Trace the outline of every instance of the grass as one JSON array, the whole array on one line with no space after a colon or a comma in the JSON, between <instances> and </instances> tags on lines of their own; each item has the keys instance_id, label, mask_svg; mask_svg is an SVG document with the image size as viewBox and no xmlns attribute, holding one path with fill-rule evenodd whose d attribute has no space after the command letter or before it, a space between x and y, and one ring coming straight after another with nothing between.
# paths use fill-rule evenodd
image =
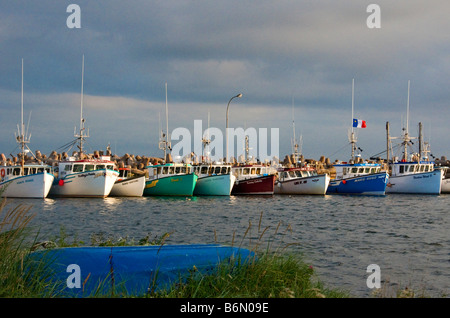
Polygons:
<instances>
[{"instance_id":1,"label":"grass","mask_svg":"<svg viewBox=\"0 0 450 318\"><path fill-rule=\"evenodd\" d=\"M250 239L251 248L258 256L248 262L243 263L224 262L218 265L215 273L203 274L194 269L190 271L189 277L167 289L149 294L143 297L164 298L269 298L347 297L346 293L326 289L319 283L313 283L314 271L312 267L302 262L299 258L288 254L284 255L277 253L285 249L276 247L274 252L269 251L274 247L274 236L278 235L279 227L276 228L274 235L263 241L263 237L267 232L268 228L261 230L261 219L255 239ZM28 263L26 256L37 248L47 248L74 246L82 246L84 243L74 238L70 244L64 230L60 231L60 236L52 241L37 242L38 234L34 235L28 231L28 226L34 215L30 214L31 207L20 205L7 211L5 209L6 199L2 199L0 206L0 297L25 298L37 298L60 297L63 286L54 282L45 275L47 267L51 264L42 261L36 264ZM136 242L123 237L118 240L100 235L93 237L91 243L100 246L153 245L163 245L165 240L171 233L166 233L161 237L152 239L148 236ZM252 228L251 223L240 244L243 245L245 236L250 236ZM113 296L128 297L143 296L121 293ZM111 296L106 294L96 294L92 297L106 297ZM262 246L266 247L261 251Z\"/></svg>"},{"instance_id":2,"label":"grass","mask_svg":"<svg viewBox=\"0 0 450 318\"><path fill-rule=\"evenodd\" d=\"M204 273L192 268L187 276L167 289L143 295L128 294L124 291L113 293L109 291L96 293L86 297L128 297L173 298L348 298L352 296L346 291L326 288L316 275L313 267L303 261L301 256L289 251L290 244L286 244L282 240L285 234L291 230L289 224L282 229L280 222L271 234L270 227L261 228L262 214L256 228L250 223L239 243L235 242L235 232L230 245L251 249L257 256L249 260L237 262L221 262L214 272ZM74 238L70 241L63 228L59 235L48 241L37 242L38 235L30 232L28 226L34 215L30 214L31 206L19 205L6 211L6 199L1 199L0 204L0 298L52 298L61 297L66 282L54 283L47 274L47 268L51 265L49 261L34 263L27 262L27 256L37 248L50 249L56 247L85 246L84 242ZM91 245L98 246L163 245L171 233L166 233L160 237L147 236L137 242L128 238L116 238L98 234L92 236ZM424 293L405 288L394 292L385 286L379 290L374 291L372 298L406 298L427 297ZM99 286L98 290L103 290L103 286Z\"/></svg>"}]
</instances>

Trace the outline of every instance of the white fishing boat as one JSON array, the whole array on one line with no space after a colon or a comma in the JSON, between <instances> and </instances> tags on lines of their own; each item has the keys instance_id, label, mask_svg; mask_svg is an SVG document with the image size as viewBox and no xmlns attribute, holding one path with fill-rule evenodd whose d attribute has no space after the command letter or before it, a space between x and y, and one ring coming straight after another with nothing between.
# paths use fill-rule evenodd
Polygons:
<instances>
[{"instance_id":1,"label":"white fishing boat","mask_svg":"<svg viewBox=\"0 0 450 318\"><path fill-rule=\"evenodd\" d=\"M134 175L129 167L125 167L123 168L119 168L119 175L117 180L114 184L110 193L109 196L128 197L139 197L143 195L144 188L146 182L145 175Z\"/></svg>"},{"instance_id":2,"label":"white fishing boat","mask_svg":"<svg viewBox=\"0 0 450 318\"><path fill-rule=\"evenodd\" d=\"M119 175L119 172L115 170L115 163L111 161L109 156L101 156L98 158L88 159L83 150L83 141L90 135L85 133L83 113L83 88L84 66L84 55L83 57L82 70L81 103L80 128L79 133L74 135L76 138L74 142L79 141L79 152L74 156L68 158L67 160L59 161L55 170L57 174L49 193L50 196L61 197L107 197L110 193L113 186Z\"/></svg>"},{"instance_id":3,"label":"white fishing boat","mask_svg":"<svg viewBox=\"0 0 450 318\"><path fill-rule=\"evenodd\" d=\"M69 157L68 160L58 162L57 168L57 176L54 181L50 191L49 196L58 197L98 197L103 198L109 195L120 173L115 169L114 162L110 160L107 155L97 159L81 159L74 157Z\"/></svg>"},{"instance_id":4,"label":"white fishing boat","mask_svg":"<svg viewBox=\"0 0 450 318\"><path fill-rule=\"evenodd\" d=\"M434 169L434 162L429 160L423 150L422 124L419 122L419 152L408 155L408 147L412 146L411 140L418 138L410 136L408 131L409 111L409 97L410 83L408 80L408 96L407 109L406 128L403 129L402 141L401 145L403 149L402 159L400 160L395 156L391 161L390 156L391 140L398 137L390 137L389 128L389 122L386 123L387 139L387 156L390 167L390 176L386 191L388 193L436 194L440 194L444 172L444 169Z\"/></svg>"},{"instance_id":5,"label":"white fishing boat","mask_svg":"<svg viewBox=\"0 0 450 318\"><path fill-rule=\"evenodd\" d=\"M50 166L43 164L31 164L25 163L25 155L29 153L33 154L26 144L30 142L31 133L30 135L25 130L23 119L23 59L22 62L22 78L21 101L21 123L16 136L16 141L21 145L20 164L6 166L6 164L0 166L0 196L3 197L26 198L46 198L48 194L54 178Z\"/></svg>"},{"instance_id":6,"label":"white fishing boat","mask_svg":"<svg viewBox=\"0 0 450 318\"><path fill-rule=\"evenodd\" d=\"M330 176L327 174L318 174L316 170L310 167L304 166L306 167L279 168L277 181L275 182L274 193L277 194L313 194L322 195L326 194L327 189L330 181Z\"/></svg>"},{"instance_id":7,"label":"white fishing boat","mask_svg":"<svg viewBox=\"0 0 450 318\"><path fill-rule=\"evenodd\" d=\"M441 193L450 193L450 176L446 173L447 169L446 168L443 172L443 178L441 184Z\"/></svg>"}]
</instances>

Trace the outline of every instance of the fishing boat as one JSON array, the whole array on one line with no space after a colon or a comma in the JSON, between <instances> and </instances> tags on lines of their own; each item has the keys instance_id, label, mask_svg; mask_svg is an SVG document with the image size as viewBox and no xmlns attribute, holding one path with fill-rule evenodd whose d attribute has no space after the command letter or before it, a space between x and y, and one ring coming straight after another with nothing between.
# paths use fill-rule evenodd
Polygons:
<instances>
[{"instance_id":1,"label":"fishing boat","mask_svg":"<svg viewBox=\"0 0 450 318\"><path fill-rule=\"evenodd\" d=\"M109 156L102 156L101 158L95 159L80 159L77 157L70 157L63 161L58 162L55 172L56 177L50 190L49 196L54 197L95 197L104 198L109 195L120 173L115 169L114 162L110 160Z\"/></svg>"},{"instance_id":2,"label":"fishing boat","mask_svg":"<svg viewBox=\"0 0 450 318\"><path fill-rule=\"evenodd\" d=\"M278 168L278 177L275 183L274 192L276 194L313 194L322 195L326 194L330 180L330 176L326 173L318 175L317 170L311 167L305 166L303 167L292 167L288 168L286 167Z\"/></svg>"},{"instance_id":3,"label":"fishing boat","mask_svg":"<svg viewBox=\"0 0 450 318\"><path fill-rule=\"evenodd\" d=\"M429 160L427 155L428 149L424 149L424 145L422 131L422 124L419 122L419 137L413 137L409 135L409 109L410 81L408 81L407 113L406 120L406 126L401 137L391 137L390 134L389 122L386 123L387 147L387 159L389 163L390 173L389 183L386 191L387 193L440 194L441 192L442 181L444 176L444 169L434 169L434 162ZM401 139L402 159L396 156L391 159L389 154L393 152L391 141L394 139ZM408 156L408 149L413 145L411 140L418 139L419 148L418 153L412 153Z\"/></svg>"},{"instance_id":4,"label":"fishing boat","mask_svg":"<svg viewBox=\"0 0 450 318\"><path fill-rule=\"evenodd\" d=\"M278 175L275 182L274 193L277 194L313 194L324 195L328 187L330 180L330 176L325 173L319 175L316 169L305 164L301 159L301 151L302 139L300 135L299 142L296 137L295 129L294 110L294 105L292 105L293 132L292 147L292 159L293 163L287 167L281 167L277 168Z\"/></svg>"},{"instance_id":5,"label":"fishing boat","mask_svg":"<svg viewBox=\"0 0 450 318\"><path fill-rule=\"evenodd\" d=\"M25 130L23 118L23 58L22 61L22 78L21 101L21 123L16 136L16 140L21 147L21 152L19 155L20 163L13 165L0 165L0 197L27 198L46 198L50 190L54 177L50 166L39 163L25 163L25 158L26 154L31 154L35 157L27 145L30 141L31 134L29 134Z\"/></svg>"},{"instance_id":6,"label":"fishing boat","mask_svg":"<svg viewBox=\"0 0 450 318\"><path fill-rule=\"evenodd\" d=\"M103 198L109 195L113 186L119 175L114 162L110 160L110 156L101 156L93 158L89 158L84 152L83 147L84 140L89 136L85 129L85 120L83 117L83 88L84 66L84 57L83 55L82 70L81 101L80 130L78 134L73 134L76 138L72 144L79 142L79 151L72 156L64 160L59 161L54 169L56 176L50 191L49 195L56 197L99 197Z\"/></svg>"},{"instance_id":7,"label":"fishing boat","mask_svg":"<svg viewBox=\"0 0 450 318\"><path fill-rule=\"evenodd\" d=\"M149 173L148 178L146 178L146 182L143 194L145 196L192 196L197 182L198 176L191 171L191 165L182 163L164 163L166 164L148 166L146 167Z\"/></svg>"},{"instance_id":8,"label":"fishing boat","mask_svg":"<svg viewBox=\"0 0 450 318\"><path fill-rule=\"evenodd\" d=\"M230 195L236 179L235 175L231 173L231 165L215 161L213 162L210 157L209 146L210 142L209 135L205 135L202 139L202 143L203 147L202 150L201 163L192 165L192 172L198 176L197 182L194 191L194 195L199 196L228 196ZM209 111L208 113L208 129L209 127Z\"/></svg>"},{"instance_id":9,"label":"fishing boat","mask_svg":"<svg viewBox=\"0 0 450 318\"><path fill-rule=\"evenodd\" d=\"M355 133L354 128L365 128L366 126L365 121L354 118L354 78L352 84L352 119L353 123L350 130L349 139L351 146L351 157L350 162L336 162L333 166L336 171L336 174L335 178L331 179L326 193L329 194L347 194L370 195L384 195L386 191L386 187L388 182L389 176L387 172L382 170L382 165L379 163L371 163L363 161L360 153L356 152L362 150L356 146L357 139Z\"/></svg>"},{"instance_id":10,"label":"fishing boat","mask_svg":"<svg viewBox=\"0 0 450 318\"><path fill-rule=\"evenodd\" d=\"M94 247L74 247L35 251L29 254L26 264L29 270L33 271L34 267L43 263L47 265L43 270L35 271L54 284L62 287L62 297L79 297L121 295L140 296L166 290L175 284L185 282L194 272L203 275L211 274L223 261L229 264L244 264L253 260L255 256L254 252L243 248L214 244L194 244L190 245L173 245Z\"/></svg>"},{"instance_id":11,"label":"fishing boat","mask_svg":"<svg viewBox=\"0 0 450 318\"><path fill-rule=\"evenodd\" d=\"M229 165L218 163L205 163L201 164L192 166L192 170L198 177L196 185L194 191L194 195L205 196L212 196L217 195L222 196L228 196L230 195L236 180L236 176L231 173L231 165Z\"/></svg>"},{"instance_id":12,"label":"fishing boat","mask_svg":"<svg viewBox=\"0 0 450 318\"><path fill-rule=\"evenodd\" d=\"M146 179L145 175L134 175L130 167L125 167L123 168L118 168L119 172L118 178L114 184L109 195L109 196L126 197L139 197L143 195Z\"/></svg>"},{"instance_id":13,"label":"fishing boat","mask_svg":"<svg viewBox=\"0 0 450 318\"><path fill-rule=\"evenodd\" d=\"M172 162L170 153L171 147L170 137L168 131L168 113L167 90L167 82L165 85L166 107L166 134L161 130L160 136L159 149L164 150L164 163L159 165L151 165L146 167L148 174L143 194L145 196L192 196L197 182L198 176L191 171L191 164L177 163Z\"/></svg>"},{"instance_id":14,"label":"fishing boat","mask_svg":"<svg viewBox=\"0 0 450 318\"><path fill-rule=\"evenodd\" d=\"M232 169L233 174L237 177L231 193L233 195L253 195L255 194L270 195L274 194L274 186L276 178L276 170L273 169L273 167L260 164L246 164L238 166L233 166Z\"/></svg>"},{"instance_id":15,"label":"fishing boat","mask_svg":"<svg viewBox=\"0 0 450 318\"><path fill-rule=\"evenodd\" d=\"M233 195L270 195L274 194L274 186L277 175L276 169L273 167L268 165L257 163L251 163L249 157L249 143L248 136L245 136L245 156L243 164L235 164L232 168L232 172L235 176L236 180L231 193Z\"/></svg>"},{"instance_id":16,"label":"fishing boat","mask_svg":"<svg viewBox=\"0 0 450 318\"><path fill-rule=\"evenodd\" d=\"M441 169L445 171L443 171L443 177L441 183L441 193L450 193L450 177L448 173L448 169Z\"/></svg>"},{"instance_id":17,"label":"fishing boat","mask_svg":"<svg viewBox=\"0 0 450 318\"><path fill-rule=\"evenodd\" d=\"M333 165L336 171L336 177L331 180L327 190L327 194L351 194L374 195L383 195L386 193L386 189L389 178L388 172L382 170L381 164L364 162L356 163L338 162Z\"/></svg>"}]
</instances>

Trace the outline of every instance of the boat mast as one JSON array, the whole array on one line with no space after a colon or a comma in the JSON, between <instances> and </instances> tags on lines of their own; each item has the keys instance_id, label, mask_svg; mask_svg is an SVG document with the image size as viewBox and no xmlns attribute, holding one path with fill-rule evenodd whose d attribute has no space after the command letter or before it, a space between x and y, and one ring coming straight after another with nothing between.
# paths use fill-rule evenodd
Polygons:
<instances>
[{"instance_id":1,"label":"boat mast","mask_svg":"<svg viewBox=\"0 0 450 318\"><path fill-rule=\"evenodd\" d=\"M168 162L167 161L167 150L170 150L171 148L170 141L169 143L168 123L168 110L167 91L167 83L165 83L165 92L166 104L165 102L166 110L166 131L165 135L164 132L161 132L161 135L159 145L159 149L164 150L164 163ZM165 141L164 139L165 136Z\"/></svg>"},{"instance_id":2,"label":"boat mast","mask_svg":"<svg viewBox=\"0 0 450 318\"><path fill-rule=\"evenodd\" d=\"M209 154L209 145L211 142L209 134L210 118L210 113L208 109L208 127L206 136L203 138L202 139L202 143L203 145L201 163L203 163L203 158L205 153L204 150L206 150L206 162L210 161L209 160L208 158Z\"/></svg>"},{"instance_id":3,"label":"boat mast","mask_svg":"<svg viewBox=\"0 0 450 318\"><path fill-rule=\"evenodd\" d=\"M299 144L296 139L295 127L294 112L294 97L292 97L292 116L293 134L293 139L292 143L293 147L293 154L294 164L296 165L299 159L300 155Z\"/></svg>"},{"instance_id":4,"label":"boat mast","mask_svg":"<svg viewBox=\"0 0 450 318\"><path fill-rule=\"evenodd\" d=\"M25 134L24 124L23 113L23 101L24 101L23 97L24 77L24 67L23 58L22 61L22 68L21 75L22 79L21 80L21 119L20 130L19 128L17 139L18 143L20 143L21 147L21 164L22 168L21 171L21 175L24 175L24 171L25 151L25 144L29 142L29 140Z\"/></svg>"},{"instance_id":5,"label":"boat mast","mask_svg":"<svg viewBox=\"0 0 450 318\"><path fill-rule=\"evenodd\" d=\"M84 86L84 55L83 53L82 60L82 72L81 87L81 91L80 120L80 127L79 134L74 134L75 137L79 139L79 147L78 145L79 151L79 155L80 159L83 153L83 143L85 138L89 137L89 134L85 134L85 128L84 126L85 120L83 117L83 100L84 94L83 90Z\"/></svg>"}]
</instances>

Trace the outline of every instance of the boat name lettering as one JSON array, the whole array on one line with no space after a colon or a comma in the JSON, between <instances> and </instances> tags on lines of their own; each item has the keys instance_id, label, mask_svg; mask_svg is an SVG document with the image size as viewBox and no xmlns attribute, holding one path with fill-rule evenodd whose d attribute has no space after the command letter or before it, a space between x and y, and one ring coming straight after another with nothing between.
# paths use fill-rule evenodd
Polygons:
<instances>
[{"instance_id":1,"label":"boat name lettering","mask_svg":"<svg viewBox=\"0 0 450 318\"><path fill-rule=\"evenodd\" d=\"M97 177L98 175L94 173L85 173L81 174L78 174L78 177L84 177L93 176Z\"/></svg>"}]
</instances>

